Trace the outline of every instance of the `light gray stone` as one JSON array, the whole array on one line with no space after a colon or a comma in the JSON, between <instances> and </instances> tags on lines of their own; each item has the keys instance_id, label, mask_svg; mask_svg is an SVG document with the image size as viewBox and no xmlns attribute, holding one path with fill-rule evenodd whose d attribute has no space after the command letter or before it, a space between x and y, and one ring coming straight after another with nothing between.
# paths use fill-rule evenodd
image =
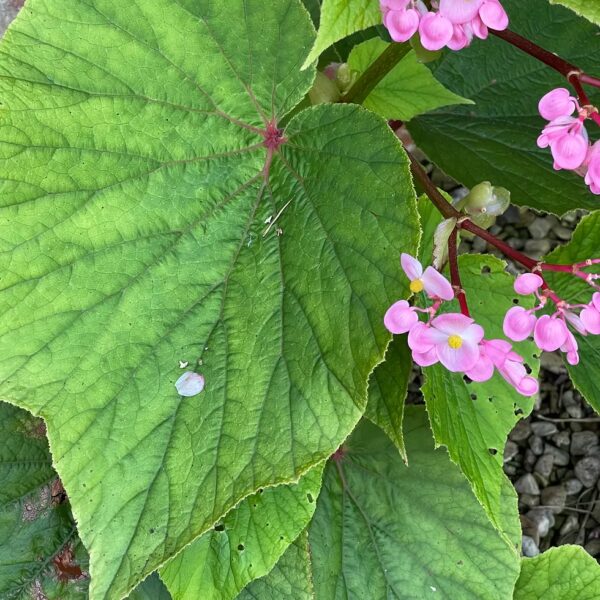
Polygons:
<instances>
[{"instance_id":1,"label":"light gray stone","mask_svg":"<svg viewBox=\"0 0 600 600\"><path fill-rule=\"evenodd\" d=\"M538 546L533 539L529 536L523 535L522 538L522 552L524 557L532 558L538 556L540 553Z\"/></svg>"},{"instance_id":2,"label":"light gray stone","mask_svg":"<svg viewBox=\"0 0 600 600\"><path fill-rule=\"evenodd\" d=\"M545 449L545 453L553 456L555 466L567 466L570 461L570 456L566 451L559 449L554 446L550 444L546 444Z\"/></svg>"},{"instance_id":3,"label":"light gray stone","mask_svg":"<svg viewBox=\"0 0 600 600\"><path fill-rule=\"evenodd\" d=\"M582 459L575 465L575 475L585 487L589 488L594 486L600 477L600 457L596 456L590 456Z\"/></svg>"},{"instance_id":4,"label":"light gray stone","mask_svg":"<svg viewBox=\"0 0 600 600\"><path fill-rule=\"evenodd\" d=\"M515 483L514 486L517 492L521 494L539 495L540 493L539 485L534 477L531 473L527 473L519 478Z\"/></svg>"},{"instance_id":5,"label":"light gray stone","mask_svg":"<svg viewBox=\"0 0 600 600\"><path fill-rule=\"evenodd\" d=\"M560 514L564 509L566 504L567 494L565 488L560 485L556 486L551 486L544 489L541 494L541 504L547 507L555 514Z\"/></svg>"},{"instance_id":6,"label":"light gray stone","mask_svg":"<svg viewBox=\"0 0 600 600\"><path fill-rule=\"evenodd\" d=\"M544 437L550 436L558 432L558 428L554 423L546 421L538 421L531 423L531 428L535 436Z\"/></svg>"}]
</instances>

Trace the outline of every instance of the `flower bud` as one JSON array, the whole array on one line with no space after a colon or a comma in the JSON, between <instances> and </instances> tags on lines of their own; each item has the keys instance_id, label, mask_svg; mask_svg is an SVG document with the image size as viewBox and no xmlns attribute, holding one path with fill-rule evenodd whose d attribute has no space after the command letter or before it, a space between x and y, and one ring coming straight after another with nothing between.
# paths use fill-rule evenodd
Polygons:
<instances>
[{"instance_id":1,"label":"flower bud","mask_svg":"<svg viewBox=\"0 0 600 600\"><path fill-rule=\"evenodd\" d=\"M335 82L330 80L326 75L320 72L318 72L313 86L309 92L309 96L311 104L315 105L323 103L334 103L340 100L340 92Z\"/></svg>"},{"instance_id":2,"label":"flower bud","mask_svg":"<svg viewBox=\"0 0 600 600\"><path fill-rule=\"evenodd\" d=\"M510 203L510 192L504 188L492 186L490 182L485 181L473 187L470 192L461 202L464 209L468 214L473 216L483 214L490 216L498 216L504 213L507 209Z\"/></svg>"}]
</instances>

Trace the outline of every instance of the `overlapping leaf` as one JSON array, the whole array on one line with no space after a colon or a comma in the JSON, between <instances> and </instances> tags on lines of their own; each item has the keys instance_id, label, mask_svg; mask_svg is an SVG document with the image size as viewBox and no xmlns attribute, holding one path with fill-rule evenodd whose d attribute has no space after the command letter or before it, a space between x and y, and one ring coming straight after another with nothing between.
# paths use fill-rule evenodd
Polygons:
<instances>
[{"instance_id":1,"label":"overlapping leaf","mask_svg":"<svg viewBox=\"0 0 600 600\"><path fill-rule=\"evenodd\" d=\"M572 380L574 384L596 411L600 413L600 336L596 335L583 336L575 335L580 349L580 362L577 366L566 365ZM576 229L570 242L563 246L559 247L546 257L546 262L562 264L571 264L584 261L590 258L600 258L600 249L598 243L598 232L600 228L600 211L596 211L583 219ZM562 299L571 304L585 304L589 303L594 290L584 282L579 279L568 274L545 274L551 286ZM587 271L600 271L597 266Z\"/></svg>"},{"instance_id":2,"label":"overlapping leaf","mask_svg":"<svg viewBox=\"0 0 600 600\"><path fill-rule=\"evenodd\" d=\"M474 43L471 47L460 52L448 52L434 68L434 76L453 92L475 101L475 107L454 107L415 119L409 127L417 142L445 172L470 187L485 180L512 190L512 202L562 214L577 207L596 209L596 201L585 185L582 178L571 172L554 170L550 151L537 148L536 141L546 122L538 115L537 104L545 93L567 83L556 72L501 40L492 36L487 41ZM521 0L503 0L510 17L512 29L591 73L596 73L600 59L600 38L597 34L597 27L560 6L552 6L545 0L528 0L526 7ZM590 133L594 134L595 126L589 125Z\"/></svg>"},{"instance_id":3,"label":"overlapping leaf","mask_svg":"<svg viewBox=\"0 0 600 600\"><path fill-rule=\"evenodd\" d=\"M0 132L2 199L0 227L0 376L2 397L46 418L55 464L69 494L82 538L91 555L91 599L119 597L215 523L241 500L264 486L293 481L336 449L363 413L368 374L381 358L389 338L380 321L383 310L404 288L397 260L400 251L414 249L417 237L413 190L399 144L382 119L353 106L321 107L298 114L280 134L276 124L305 96L315 73L299 69L315 37L307 13L297 0L266 3L259 0L140 0L118 5L110 0L31 0L3 40L1 74L3 112ZM206 390L192 399L178 396L173 385L180 374L179 360L206 375ZM266 223L283 210L265 236Z\"/></svg>"},{"instance_id":4,"label":"overlapping leaf","mask_svg":"<svg viewBox=\"0 0 600 600\"><path fill-rule=\"evenodd\" d=\"M318 34L314 44L303 66L306 67L316 60L322 52L338 41L357 32L381 23L381 13L379 0L322 0L321 4L320 23Z\"/></svg>"},{"instance_id":5,"label":"overlapping leaf","mask_svg":"<svg viewBox=\"0 0 600 600\"><path fill-rule=\"evenodd\" d=\"M261 491L245 500L225 517L212 531L207 532L166 565L160 573L174 600L227 600L235 598L248 583L268 573L288 547L307 526L313 514L320 489L323 469L323 465L314 468L302 478L298 484L287 486L279 486Z\"/></svg>"},{"instance_id":6,"label":"overlapping leaf","mask_svg":"<svg viewBox=\"0 0 600 600\"><path fill-rule=\"evenodd\" d=\"M523 558L520 577L515 588L514 600L595 600L600 597L600 566L581 546L571 546L567 545L551 549L535 558Z\"/></svg>"},{"instance_id":7,"label":"overlapping leaf","mask_svg":"<svg viewBox=\"0 0 600 600\"><path fill-rule=\"evenodd\" d=\"M504 533L508 532L505 515L506 501L502 499L507 480L502 470L502 455L507 436L521 414L529 414L533 407L533 400L520 395L496 373L491 381L483 383L466 383L462 374L448 372L441 364L424 369L426 382L423 390L436 442L447 446L451 458L461 469L471 484L476 495L497 528ZM502 325L505 313L517 300L524 306L531 306L528 299L519 298L513 291L513 278L504 271L504 263L492 256L461 256L460 265L461 277L473 318L485 329L487 339L503 338ZM535 357L535 346L529 341L515 346L516 351L523 356L535 375L540 361ZM507 533L506 540L515 543Z\"/></svg>"},{"instance_id":8,"label":"overlapping leaf","mask_svg":"<svg viewBox=\"0 0 600 600\"><path fill-rule=\"evenodd\" d=\"M512 597L512 590L519 571L519 559L516 552L508 547L491 525L458 469L451 464L444 450L435 450L423 407L408 407L406 418L406 443L410 466L405 466L395 447L380 429L364 420L326 469L323 488L309 532L315 600L382 598L407 600L434 597L468 600L507 600ZM510 521L511 535L518 536L518 516L514 502Z\"/></svg>"},{"instance_id":9,"label":"overlapping leaf","mask_svg":"<svg viewBox=\"0 0 600 600\"><path fill-rule=\"evenodd\" d=\"M253 582L238 595L238 600L281 600L285 598L296 600L314 600L314 592L312 582L311 559L307 532L303 532L284 554L270 573L264 577Z\"/></svg>"},{"instance_id":10,"label":"overlapping leaf","mask_svg":"<svg viewBox=\"0 0 600 600\"><path fill-rule=\"evenodd\" d=\"M551 3L556 4L560 4L569 8L593 23L600 26L600 2L597 0L550 0Z\"/></svg>"},{"instance_id":11,"label":"overlapping leaf","mask_svg":"<svg viewBox=\"0 0 600 600\"><path fill-rule=\"evenodd\" d=\"M43 422L22 410L4 403L0 403L0 529L0 597L6 600L28 600L32 598L53 598L67 597L73 600L82 600L87 597L89 578L86 573L87 555L78 539L74 523L60 483L52 467Z\"/></svg>"},{"instance_id":12,"label":"overlapping leaf","mask_svg":"<svg viewBox=\"0 0 600 600\"><path fill-rule=\"evenodd\" d=\"M416 116L443 106L459 104L472 104L472 102L453 93L436 80L426 66L419 62L414 51L410 51L382 80L373 90L365 100L362 105L388 119L409 120ZM388 46L382 39L376 38L356 46L350 54L348 61L350 68L358 73L364 72Z\"/></svg>"}]
</instances>

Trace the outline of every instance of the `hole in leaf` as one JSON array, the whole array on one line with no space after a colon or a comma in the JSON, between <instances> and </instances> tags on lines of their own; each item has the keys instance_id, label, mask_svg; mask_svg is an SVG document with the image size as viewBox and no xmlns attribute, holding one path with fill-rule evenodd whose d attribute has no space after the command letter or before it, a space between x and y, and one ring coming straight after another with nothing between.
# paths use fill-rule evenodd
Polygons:
<instances>
[{"instance_id":1,"label":"hole in leaf","mask_svg":"<svg viewBox=\"0 0 600 600\"><path fill-rule=\"evenodd\" d=\"M214 528L215 531L222 532L225 530L225 526L222 524L217 524Z\"/></svg>"},{"instance_id":2,"label":"hole in leaf","mask_svg":"<svg viewBox=\"0 0 600 600\"><path fill-rule=\"evenodd\" d=\"M263 487L262 489L261 487L258 491L259 494L262 494L264 491Z\"/></svg>"},{"instance_id":3,"label":"hole in leaf","mask_svg":"<svg viewBox=\"0 0 600 600\"><path fill-rule=\"evenodd\" d=\"M524 363L524 366L526 370L527 374L531 374L532 373L532 369L531 368L528 364L529 363Z\"/></svg>"},{"instance_id":4,"label":"hole in leaf","mask_svg":"<svg viewBox=\"0 0 600 600\"><path fill-rule=\"evenodd\" d=\"M473 393L470 396L473 401L477 400L477 394Z\"/></svg>"},{"instance_id":5,"label":"hole in leaf","mask_svg":"<svg viewBox=\"0 0 600 600\"><path fill-rule=\"evenodd\" d=\"M518 305L520 302L519 298L513 298L513 301L512 299L513 304Z\"/></svg>"},{"instance_id":6,"label":"hole in leaf","mask_svg":"<svg viewBox=\"0 0 600 600\"><path fill-rule=\"evenodd\" d=\"M493 456L497 455L498 451L497 449L493 448L489 448L488 450L491 455Z\"/></svg>"},{"instance_id":7,"label":"hole in leaf","mask_svg":"<svg viewBox=\"0 0 600 600\"><path fill-rule=\"evenodd\" d=\"M517 408L514 412L515 416L518 416L524 414L524 413L523 409L519 408Z\"/></svg>"},{"instance_id":8,"label":"hole in leaf","mask_svg":"<svg viewBox=\"0 0 600 600\"><path fill-rule=\"evenodd\" d=\"M463 375L463 379L466 384L468 385L472 383L472 381L467 375Z\"/></svg>"},{"instance_id":9,"label":"hole in leaf","mask_svg":"<svg viewBox=\"0 0 600 600\"><path fill-rule=\"evenodd\" d=\"M311 493L307 493L307 499L309 503L313 503L314 502L314 498Z\"/></svg>"},{"instance_id":10,"label":"hole in leaf","mask_svg":"<svg viewBox=\"0 0 600 600\"><path fill-rule=\"evenodd\" d=\"M484 274L490 274L491 272L491 270L489 266L483 266L481 269L481 273Z\"/></svg>"},{"instance_id":11,"label":"hole in leaf","mask_svg":"<svg viewBox=\"0 0 600 600\"><path fill-rule=\"evenodd\" d=\"M240 543L237 547L238 551L244 551L245 547L244 545Z\"/></svg>"}]
</instances>

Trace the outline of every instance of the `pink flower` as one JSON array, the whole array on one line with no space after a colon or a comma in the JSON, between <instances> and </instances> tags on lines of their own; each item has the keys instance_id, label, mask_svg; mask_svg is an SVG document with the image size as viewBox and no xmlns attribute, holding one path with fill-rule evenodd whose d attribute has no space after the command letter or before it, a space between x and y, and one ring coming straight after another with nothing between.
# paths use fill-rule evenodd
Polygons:
<instances>
[{"instance_id":1,"label":"pink flower","mask_svg":"<svg viewBox=\"0 0 600 600\"><path fill-rule=\"evenodd\" d=\"M573 114L577 106L577 101L570 93L568 89L564 88L558 88L549 92L539 101L538 108L541 116L549 122L561 117L567 117Z\"/></svg>"},{"instance_id":2,"label":"pink flower","mask_svg":"<svg viewBox=\"0 0 600 600\"><path fill-rule=\"evenodd\" d=\"M402 334L411 330L418 321L418 315L415 311L414 307L411 307L408 302L404 300L400 300L392 305L385 314L384 321L385 326L392 334Z\"/></svg>"},{"instance_id":3,"label":"pink flower","mask_svg":"<svg viewBox=\"0 0 600 600\"><path fill-rule=\"evenodd\" d=\"M593 296L592 301L588 306L581 311L580 317L586 330L590 333L596 335L600 334L600 293L596 292Z\"/></svg>"},{"instance_id":4,"label":"pink flower","mask_svg":"<svg viewBox=\"0 0 600 600\"><path fill-rule=\"evenodd\" d=\"M447 18L440 13L427 12L421 19L419 26L419 30L421 42L424 48L431 51L436 51L446 46L453 36L454 32L453 23Z\"/></svg>"},{"instance_id":5,"label":"pink flower","mask_svg":"<svg viewBox=\"0 0 600 600\"><path fill-rule=\"evenodd\" d=\"M478 382L487 381L492 375L495 367L502 377L522 395L529 396L536 394L539 390L539 384L536 379L528 375L524 364L524 358L512 351L512 346L504 340L497 339L493 340L483 340L480 345L480 359L474 367L466 373L469 378Z\"/></svg>"},{"instance_id":6,"label":"pink flower","mask_svg":"<svg viewBox=\"0 0 600 600\"><path fill-rule=\"evenodd\" d=\"M463 24L468 23L478 16L480 8L483 3L483 0L440 0L439 9L439 13L454 24Z\"/></svg>"},{"instance_id":7,"label":"pink flower","mask_svg":"<svg viewBox=\"0 0 600 600\"><path fill-rule=\"evenodd\" d=\"M391 11L384 17L384 23L389 32L391 38L397 42L404 42L408 40L415 34L419 27L420 19L419 13L414 9L407 9L409 10Z\"/></svg>"},{"instance_id":8,"label":"pink flower","mask_svg":"<svg viewBox=\"0 0 600 600\"><path fill-rule=\"evenodd\" d=\"M431 355L434 348L438 360L449 370L453 372L464 372L474 367L480 357L479 344L484 334L483 329L470 318L458 313L452 313L439 316L433 319L430 325L411 330L408 340L411 350L419 355Z\"/></svg>"},{"instance_id":9,"label":"pink flower","mask_svg":"<svg viewBox=\"0 0 600 600\"><path fill-rule=\"evenodd\" d=\"M596 142L590 149L586 160L587 164L587 171L585 175L585 182L589 187L593 194L600 195L600 143Z\"/></svg>"},{"instance_id":10,"label":"pink flower","mask_svg":"<svg viewBox=\"0 0 600 600\"><path fill-rule=\"evenodd\" d=\"M179 377L175 384L177 391L181 396L190 397L197 395L204 389L205 383L204 377L197 373L188 371Z\"/></svg>"},{"instance_id":11,"label":"pink flower","mask_svg":"<svg viewBox=\"0 0 600 600\"><path fill-rule=\"evenodd\" d=\"M537 322L537 318L532 312L522 307L515 306L506 313L503 325L504 334L513 341L522 341L528 338L534 331Z\"/></svg>"},{"instance_id":12,"label":"pink flower","mask_svg":"<svg viewBox=\"0 0 600 600\"><path fill-rule=\"evenodd\" d=\"M544 281L539 275L532 273L528 273L517 276L514 285L515 292L521 295L527 295L532 294L536 291L543 285Z\"/></svg>"},{"instance_id":13,"label":"pink flower","mask_svg":"<svg viewBox=\"0 0 600 600\"><path fill-rule=\"evenodd\" d=\"M448 301L454 299L454 292L451 285L443 275L430 266L423 271L423 267L419 261L410 255L403 253L401 256L401 264L404 271L410 281L410 290L414 293L418 293L424 290L428 293L430 297L437 298Z\"/></svg>"},{"instance_id":14,"label":"pink flower","mask_svg":"<svg viewBox=\"0 0 600 600\"><path fill-rule=\"evenodd\" d=\"M567 357L567 361L574 366L578 364L579 362L578 345L575 338L571 332L567 330L567 338L564 344L559 348L562 352L566 353Z\"/></svg>"},{"instance_id":15,"label":"pink flower","mask_svg":"<svg viewBox=\"0 0 600 600\"><path fill-rule=\"evenodd\" d=\"M508 15L498 0L485 0L479 10L479 16L485 25L491 29L500 31L504 30L508 27L509 21Z\"/></svg>"},{"instance_id":16,"label":"pink flower","mask_svg":"<svg viewBox=\"0 0 600 600\"><path fill-rule=\"evenodd\" d=\"M554 168L558 170L562 169L573 170L581 167L585 160L588 152L589 145L587 132L581 120L570 117L559 117L548 124L544 129L537 142L538 147L543 148L550 147L554 161Z\"/></svg>"},{"instance_id":17,"label":"pink flower","mask_svg":"<svg viewBox=\"0 0 600 600\"><path fill-rule=\"evenodd\" d=\"M567 342L569 332L564 321L554 316L544 315L537 320L534 331L534 339L537 346L544 351L552 352L560 348Z\"/></svg>"}]
</instances>

